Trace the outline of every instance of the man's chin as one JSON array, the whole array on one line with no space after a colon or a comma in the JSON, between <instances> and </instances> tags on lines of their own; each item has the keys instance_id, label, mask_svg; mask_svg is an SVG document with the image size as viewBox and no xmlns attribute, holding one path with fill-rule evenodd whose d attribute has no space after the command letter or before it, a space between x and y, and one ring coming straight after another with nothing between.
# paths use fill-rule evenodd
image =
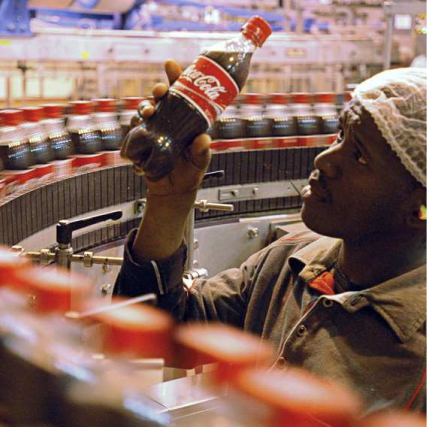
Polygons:
<instances>
[{"instance_id":1,"label":"man's chin","mask_svg":"<svg viewBox=\"0 0 427 427\"><path fill-rule=\"evenodd\" d=\"M313 207L308 206L304 203L301 210L301 217L304 224L312 231L318 234L329 237L336 238L342 238L343 234L336 221L335 221L329 216L321 214L320 210L313 209Z\"/></svg>"}]
</instances>

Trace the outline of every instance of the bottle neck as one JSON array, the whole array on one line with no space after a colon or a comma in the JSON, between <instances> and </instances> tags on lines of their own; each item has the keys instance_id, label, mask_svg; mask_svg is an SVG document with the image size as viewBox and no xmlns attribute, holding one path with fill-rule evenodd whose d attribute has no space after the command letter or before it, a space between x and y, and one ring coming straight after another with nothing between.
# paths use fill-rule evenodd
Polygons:
<instances>
[{"instance_id":1,"label":"bottle neck","mask_svg":"<svg viewBox=\"0 0 427 427\"><path fill-rule=\"evenodd\" d=\"M258 47L254 40L251 37L250 33L242 33L239 38L244 46L245 48L244 50L247 52L254 52L257 48Z\"/></svg>"}]
</instances>

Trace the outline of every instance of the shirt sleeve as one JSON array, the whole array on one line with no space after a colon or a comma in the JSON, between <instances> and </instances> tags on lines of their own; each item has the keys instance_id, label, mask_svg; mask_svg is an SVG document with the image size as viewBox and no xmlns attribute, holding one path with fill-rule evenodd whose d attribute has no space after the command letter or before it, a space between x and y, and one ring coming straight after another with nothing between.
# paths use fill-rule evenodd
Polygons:
<instances>
[{"instance_id":1,"label":"shirt sleeve","mask_svg":"<svg viewBox=\"0 0 427 427\"><path fill-rule=\"evenodd\" d=\"M218 321L238 326L242 326L247 304L250 285L251 258L239 268L229 269L209 279L196 279L189 290L185 285L182 280L186 258L186 245L182 245L177 252L167 259L156 261L145 261L138 264L133 257L131 248L136 235L137 230L132 230L127 237L124 250L124 260L114 288L114 294L129 297L135 297L147 293L155 293L158 297L158 306L168 311L179 321Z\"/></svg>"},{"instance_id":2,"label":"shirt sleeve","mask_svg":"<svg viewBox=\"0 0 427 427\"><path fill-rule=\"evenodd\" d=\"M187 293L182 281L183 272L186 259L186 247L183 243L180 248L171 256L165 259L156 261L148 260L138 263L134 258L132 251L133 243L138 229L134 229L128 235L124 247L124 258L123 263L115 284L113 294L130 298L149 293L155 293L158 298L158 306L168 311L178 319L182 319L184 315L186 297Z\"/></svg>"}]
</instances>

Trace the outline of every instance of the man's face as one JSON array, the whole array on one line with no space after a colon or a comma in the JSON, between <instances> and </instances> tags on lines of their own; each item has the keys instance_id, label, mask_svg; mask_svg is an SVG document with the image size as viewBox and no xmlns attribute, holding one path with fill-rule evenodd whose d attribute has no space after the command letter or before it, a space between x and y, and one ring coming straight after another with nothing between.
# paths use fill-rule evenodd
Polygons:
<instances>
[{"instance_id":1,"label":"man's face","mask_svg":"<svg viewBox=\"0 0 427 427\"><path fill-rule=\"evenodd\" d=\"M413 184L412 178L382 136L370 115L358 105L353 103L344 112L341 118L341 130L336 142L327 150L315 158L315 169L309 178L309 186L303 190L303 198L302 219L309 228L318 233L332 237L355 240L371 235L398 232L406 220L402 208Z\"/></svg>"}]
</instances>

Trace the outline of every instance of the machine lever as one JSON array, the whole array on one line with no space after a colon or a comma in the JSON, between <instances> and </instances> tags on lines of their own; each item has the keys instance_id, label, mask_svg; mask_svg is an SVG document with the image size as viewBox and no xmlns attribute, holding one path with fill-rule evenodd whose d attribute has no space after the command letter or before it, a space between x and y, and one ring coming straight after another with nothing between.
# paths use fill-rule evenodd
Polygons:
<instances>
[{"instance_id":1,"label":"machine lever","mask_svg":"<svg viewBox=\"0 0 427 427\"><path fill-rule=\"evenodd\" d=\"M122 216L122 211L113 211L108 213L86 218L81 219L73 221L66 220L62 220L57 224L56 229L56 239L58 244L63 244L67 245L71 244L72 236L73 231L74 231L108 220L119 220Z\"/></svg>"},{"instance_id":2,"label":"machine lever","mask_svg":"<svg viewBox=\"0 0 427 427\"><path fill-rule=\"evenodd\" d=\"M223 170L216 170L218 171L209 172L205 173L204 178L203 176L203 181L207 181L211 179L222 179L225 175L225 171Z\"/></svg>"}]
</instances>

